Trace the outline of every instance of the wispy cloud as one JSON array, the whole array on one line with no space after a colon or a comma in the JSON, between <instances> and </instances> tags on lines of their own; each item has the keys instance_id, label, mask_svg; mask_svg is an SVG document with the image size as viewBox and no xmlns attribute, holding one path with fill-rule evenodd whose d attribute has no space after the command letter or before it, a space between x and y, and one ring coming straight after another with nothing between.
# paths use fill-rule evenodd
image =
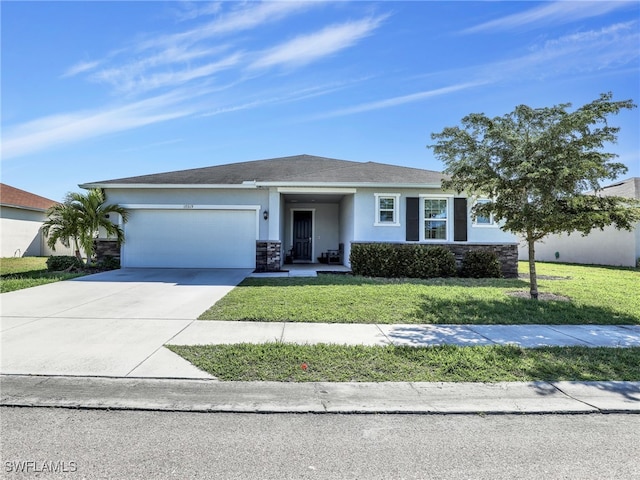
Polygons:
<instances>
[{"instance_id":1,"label":"wispy cloud","mask_svg":"<svg viewBox=\"0 0 640 480\"><path fill-rule=\"evenodd\" d=\"M241 60L241 54L237 53L231 54L216 61L207 63L197 66L192 66L188 61L199 59L219 52L224 47L219 47L209 50L201 49L188 51L177 48L164 51L159 54L121 66L102 70L92 75L91 79L110 84L117 92L130 94L141 93L164 87L179 86L196 79L209 76L235 66ZM163 70L157 70L166 66L173 67Z\"/></svg>"},{"instance_id":2,"label":"wispy cloud","mask_svg":"<svg viewBox=\"0 0 640 480\"><path fill-rule=\"evenodd\" d=\"M222 17L217 21L210 24L200 31L203 33L212 34L218 34L236 32L250 29L267 22L279 21L291 15L322 5L322 1L311 1L307 2L295 1L268 1L259 3L247 2L241 9L232 12ZM248 8L244 8L245 5L252 5Z\"/></svg>"},{"instance_id":3,"label":"wispy cloud","mask_svg":"<svg viewBox=\"0 0 640 480\"><path fill-rule=\"evenodd\" d=\"M197 18L203 15L215 15L215 19L176 33L165 35L150 35L127 46L108 53L103 59L87 62L80 62L67 69L62 76L67 77L88 73L88 79L111 86L117 94L137 95L161 88L179 86L196 79L213 75L238 63L242 54L242 50L232 46L232 40L227 39L221 43L219 39L263 25L279 21L322 4L320 1L304 2L293 1L269 2L230 2L227 11L222 10L221 4L186 4L184 13L191 18Z\"/></svg>"},{"instance_id":4,"label":"wispy cloud","mask_svg":"<svg viewBox=\"0 0 640 480\"><path fill-rule=\"evenodd\" d=\"M262 54L260 58L252 63L248 68L252 69L259 69L278 65L301 66L354 45L357 41L371 34L382 22L386 17L380 16L329 26L317 32L300 36L268 50Z\"/></svg>"},{"instance_id":5,"label":"wispy cloud","mask_svg":"<svg viewBox=\"0 0 640 480\"><path fill-rule=\"evenodd\" d=\"M607 26L600 29L584 31L558 37L531 46L520 55L462 68L441 71L411 78L411 80L428 78L432 81L449 81L462 78L483 80L488 83L510 83L538 81L567 77L573 79L582 76L638 72L640 34L637 20Z\"/></svg>"},{"instance_id":6,"label":"wispy cloud","mask_svg":"<svg viewBox=\"0 0 640 480\"><path fill-rule=\"evenodd\" d=\"M577 20L604 15L612 11L633 6L633 2L599 1L570 1L562 0L542 5L519 13L510 15L486 22L466 29L460 32L464 34L497 31L505 31L527 27L533 28L543 26L566 24Z\"/></svg>"},{"instance_id":7,"label":"wispy cloud","mask_svg":"<svg viewBox=\"0 0 640 480\"><path fill-rule=\"evenodd\" d=\"M386 16L371 17L326 27L316 32L299 36L289 41L260 52L245 51L234 46L234 39L230 35L268 23L279 21L289 16L323 4L321 1L303 2L292 1L276 2L243 2L232 6L230 11L221 13L219 5L212 7L189 6L188 10L194 18L202 14L216 14L215 20L181 32L140 40L126 48L111 52L101 60L79 63L69 68L64 76L88 73L88 79L111 86L116 94L138 95L164 88L180 87L192 81L209 77L236 66L235 74L244 81L252 77L247 72L277 65L300 67L354 45L361 39L371 34L384 20ZM223 43L210 40L214 37L224 37ZM250 62L241 66L243 60Z\"/></svg>"},{"instance_id":8,"label":"wispy cloud","mask_svg":"<svg viewBox=\"0 0 640 480\"><path fill-rule=\"evenodd\" d=\"M213 15L219 13L222 8L222 2L208 2L197 1L195 2L179 2L174 10L176 16L179 21L185 21L207 15Z\"/></svg>"},{"instance_id":9,"label":"wispy cloud","mask_svg":"<svg viewBox=\"0 0 640 480\"><path fill-rule=\"evenodd\" d=\"M46 149L57 145L84 140L115 132L122 131L191 115L197 110L194 106L188 106L186 100L198 94L190 90L161 95L122 106L116 106L94 111L81 111L44 117L7 129L3 132L2 151L3 160L25 155Z\"/></svg>"},{"instance_id":10,"label":"wispy cloud","mask_svg":"<svg viewBox=\"0 0 640 480\"><path fill-rule=\"evenodd\" d=\"M239 8L217 16L216 19L180 33L152 37L145 41L140 42L137 48L143 50L168 47L178 44L183 45L191 45L206 39L216 37L225 34L239 33L269 23L280 21L292 15L300 13L323 3L319 1L304 2L300 1L268 1L266 2L238 2Z\"/></svg>"},{"instance_id":11,"label":"wispy cloud","mask_svg":"<svg viewBox=\"0 0 640 480\"><path fill-rule=\"evenodd\" d=\"M452 85L445 87L389 98L361 104L343 109L336 110L313 117L313 119L320 119L355 114L370 111L395 107L400 105L422 101L434 97L445 95L459 91L480 86L489 82L480 79L479 81L470 82Z\"/></svg>"},{"instance_id":12,"label":"wispy cloud","mask_svg":"<svg viewBox=\"0 0 640 480\"><path fill-rule=\"evenodd\" d=\"M547 41L541 45L533 47L529 53L520 57L491 63L478 69L483 76L498 79L516 79L525 77L541 79L565 75L585 74L624 67L637 62L640 55L640 34L637 27L638 21L615 24L598 30L593 30L571 34Z\"/></svg>"},{"instance_id":13,"label":"wispy cloud","mask_svg":"<svg viewBox=\"0 0 640 480\"><path fill-rule=\"evenodd\" d=\"M323 85L318 85L310 87L289 91L285 94L269 94L262 91L258 99L236 104L223 106L203 113L199 116L207 117L270 105L288 103L316 97L329 94L343 89L354 84L366 80L368 77L347 81L335 82Z\"/></svg>"},{"instance_id":14,"label":"wispy cloud","mask_svg":"<svg viewBox=\"0 0 640 480\"><path fill-rule=\"evenodd\" d=\"M304 2L292 1L250 2L229 2L218 5L191 5L183 13L193 19L210 16L205 23L185 29L168 35L138 37L128 45L109 52L97 60L78 62L63 73L63 77L79 76L108 86L111 94L117 94L120 103L83 111L63 112L4 128L2 147L3 159L14 158L61 145L192 115L214 115L279 103L298 101L316 96L325 95L344 87L337 84L285 90L273 94L260 85L256 75L264 79L265 69L275 66L300 67L353 46L376 30L387 17L380 15L327 26L275 46L264 50L251 50L247 35L237 34L290 17L323 4L319 1ZM253 88L243 89L240 84L256 83Z\"/></svg>"},{"instance_id":15,"label":"wispy cloud","mask_svg":"<svg viewBox=\"0 0 640 480\"><path fill-rule=\"evenodd\" d=\"M68 68L61 76L63 78L71 77L79 74L87 72L93 70L100 65L103 61L90 61L88 62L80 62Z\"/></svg>"},{"instance_id":16,"label":"wispy cloud","mask_svg":"<svg viewBox=\"0 0 640 480\"><path fill-rule=\"evenodd\" d=\"M496 84L532 79L543 80L564 76L587 75L624 69L631 65L636 65L640 56L640 37L637 20L608 26L601 29L581 32L559 37L535 46L527 53L521 56L456 70L428 74L432 81L447 78L465 78L473 80L462 83L454 83L450 86L364 103L314 116L312 119L321 119L355 114L398 106L485 85Z\"/></svg>"}]
</instances>

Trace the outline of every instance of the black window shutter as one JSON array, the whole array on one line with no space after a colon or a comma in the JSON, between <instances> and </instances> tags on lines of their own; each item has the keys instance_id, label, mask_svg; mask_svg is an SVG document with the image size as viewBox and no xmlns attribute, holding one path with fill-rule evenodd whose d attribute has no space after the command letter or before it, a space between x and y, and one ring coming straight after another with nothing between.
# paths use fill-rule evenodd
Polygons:
<instances>
[{"instance_id":1,"label":"black window shutter","mask_svg":"<svg viewBox=\"0 0 640 480\"><path fill-rule=\"evenodd\" d=\"M454 241L467 241L467 222L468 218L467 209L467 198L454 198Z\"/></svg>"},{"instance_id":2,"label":"black window shutter","mask_svg":"<svg viewBox=\"0 0 640 480\"><path fill-rule=\"evenodd\" d=\"M406 241L419 241L419 198L415 197L407 197L406 200Z\"/></svg>"}]
</instances>

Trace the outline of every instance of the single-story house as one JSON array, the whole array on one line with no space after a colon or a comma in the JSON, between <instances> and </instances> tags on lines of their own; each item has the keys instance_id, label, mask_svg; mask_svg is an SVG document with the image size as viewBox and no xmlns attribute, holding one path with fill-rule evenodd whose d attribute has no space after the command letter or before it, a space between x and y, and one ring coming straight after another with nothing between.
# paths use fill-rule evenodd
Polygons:
<instances>
[{"instance_id":1,"label":"single-story house","mask_svg":"<svg viewBox=\"0 0 640 480\"><path fill-rule=\"evenodd\" d=\"M515 236L503 231L488 218L471 219L472 199L441 189L441 181L446 176L439 172L371 162L356 162L306 155L245 162L87 183L80 187L104 189L108 202L120 204L129 211L129 220L124 226L125 240L121 252L121 264L125 267L188 267L280 269L285 261L315 262L336 250L339 263L349 266L351 244L358 242L378 242L440 244L450 246L458 256L466 249L483 247L501 249L500 255L510 256L511 270L517 261L517 245Z\"/></svg>"},{"instance_id":2,"label":"single-story house","mask_svg":"<svg viewBox=\"0 0 640 480\"><path fill-rule=\"evenodd\" d=\"M632 231L618 230L612 226L602 229L595 229L585 236L580 233L549 235L536 244L536 260L551 262L560 262L635 267L640 258L640 222ZM597 194L603 196L616 196L640 200L640 177L633 177L605 187ZM523 260L528 260L528 250L526 245L521 244L519 251L519 257Z\"/></svg>"},{"instance_id":3,"label":"single-story house","mask_svg":"<svg viewBox=\"0 0 640 480\"><path fill-rule=\"evenodd\" d=\"M42 224L46 219L46 210L58 202L5 184L0 183L0 222L1 240L0 257L46 256L53 253L47 245L41 231Z\"/></svg>"}]
</instances>

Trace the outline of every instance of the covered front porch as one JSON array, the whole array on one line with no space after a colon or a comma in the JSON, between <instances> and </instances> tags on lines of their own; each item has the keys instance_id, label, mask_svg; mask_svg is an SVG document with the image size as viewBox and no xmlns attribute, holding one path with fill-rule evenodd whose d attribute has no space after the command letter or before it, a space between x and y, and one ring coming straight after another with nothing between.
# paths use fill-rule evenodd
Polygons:
<instances>
[{"instance_id":1,"label":"covered front porch","mask_svg":"<svg viewBox=\"0 0 640 480\"><path fill-rule=\"evenodd\" d=\"M269 230L271 238L277 238L281 241L282 255L281 264L283 269L292 269L289 267L300 265L304 268L312 264L315 270L330 269L348 265L349 246L353 239L354 223L354 199L355 189L341 188L324 188L280 187L270 194L270 212L278 212L278 219L269 218Z\"/></svg>"}]
</instances>

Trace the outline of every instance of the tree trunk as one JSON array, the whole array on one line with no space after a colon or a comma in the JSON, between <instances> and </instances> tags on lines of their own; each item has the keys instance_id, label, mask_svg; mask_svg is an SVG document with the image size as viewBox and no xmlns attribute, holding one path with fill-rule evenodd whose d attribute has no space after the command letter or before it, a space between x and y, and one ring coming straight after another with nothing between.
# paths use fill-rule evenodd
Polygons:
<instances>
[{"instance_id":1,"label":"tree trunk","mask_svg":"<svg viewBox=\"0 0 640 480\"><path fill-rule=\"evenodd\" d=\"M535 260L535 240L528 235L527 239L528 245L529 270L530 282L530 297L534 300L538 300L538 290L536 269Z\"/></svg>"},{"instance_id":2,"label":"tree trunk","mask_svg":"<svg viewBox=\"0 0 640 480\"><path fill-rule=\"evenodd\" d=\"M80 248L78 244L78 241L75 237L74 239L75 255L83 266L84 264L84 262L81 255Z\"/></svg>"}]
</instances>

